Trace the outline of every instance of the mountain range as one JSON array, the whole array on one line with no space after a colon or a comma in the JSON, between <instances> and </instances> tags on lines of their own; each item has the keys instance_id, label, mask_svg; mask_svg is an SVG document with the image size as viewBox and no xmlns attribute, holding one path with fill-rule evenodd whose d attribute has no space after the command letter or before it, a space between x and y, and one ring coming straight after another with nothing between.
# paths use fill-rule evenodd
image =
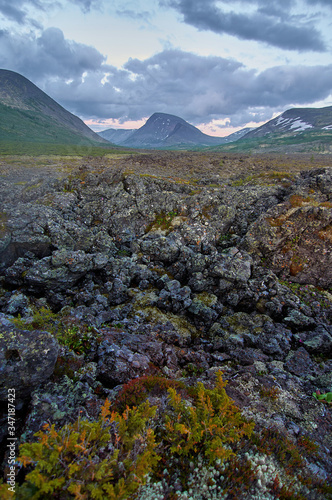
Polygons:
<instances>
[{"instance_id":1,"label":"mountain range","mask_svg":"<svg viewBox=\"0 0 332 500\"><path fill-rule=\"evenodd\" d=\"M171 114L161 113L154 113L140 129L109 129L99 132L100 136L118 145L134 148L155 149L186 149L196 147L204 147L223 144L237 140L252 129L247 128L225 137L216 137L205 134L198 129L181 118Z\"/></svg>"},{"instance_id":2,"label":"mountain range","mask_svg":"<svg viewBox=\"0 0 332 500\"><path fill-rule=\"evenodd\" d=\"M1 151L3 145L9 143L13 145L15 152L18 144L26 144L39 145L41 151L46 144L65 145L80 145L104 147L109 148L118 145L122 147L140 149L199 149L220 150L234 152L275 152L279 153L306 152L332 153L332 106L321 108L294 108L290 109L256 129L243 129L226 137L209 136L179 117L164 113L154 113L141 128L134 130L107 129L98 134L92 131L82 120L65 109L25 77L12 71L1 69L0 74L0 139Z\"/></svg>"},{"instance_id":3,"label":"mountain range","mask_svg":"<svg viewBox=\"0 0 332 500\"><path fill-rule=\"evenodd\" d=\"M118 145L134 148L155 149L191 149L207 147L214 150L264 152L332 152L332 106L321 108L292 108L257 128L245 128L226 137L213 137L205 134L195 127L177 116L163 113L154 113L141 128L128 130L118 129L109 129L99 132L100 136Z\"/></svg>"},{"instance_id":4,"label":"mountain range","mask_svg":"<svg viewBox=\"0 0 332 500\"><path fill-rule=\"evenodd\" d=\"M109 145L104 139L90 129L82 120L65 109L25 77L15 72L2 69L0 73L0 140L14 142L32 142L54 144L70 144L91 145L95 144L102 145Z\"/></svg>"}]
</instances>

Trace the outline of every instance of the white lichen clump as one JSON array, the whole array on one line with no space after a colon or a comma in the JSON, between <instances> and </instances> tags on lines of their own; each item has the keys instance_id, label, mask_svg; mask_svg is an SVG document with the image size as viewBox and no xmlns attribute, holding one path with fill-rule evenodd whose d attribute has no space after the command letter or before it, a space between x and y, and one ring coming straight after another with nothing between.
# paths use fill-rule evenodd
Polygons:
<instances>
[{"instance_id":1,"label":"white lichen clump","mask_svg":"<svg viewBox=\"0 0 332 500\"><path fill-rule=\"evenodd\" d=\"M176 477L176 473L170 480L169 472L166 468L163 475L164 479L154 484L149 476L146 485L141 487L135 499L140 500L163 500L170 491L177 494L177 500L227 500L228 496L226 483L229 473L227 462L223 463L219 460L208 466L200 456L196 463L191 462L189 467L185 491L183 491L180 485L180 479ZM275 495L270 493L270 489L273 485L277 477L278 479L279 488L288 483L283 471L278 465L273 457L258 453L248 452L242 457L251 464L252 469L252 473L255 479L249 491L244 491L241 500L275 500ZM172 465L176 470L176 459L175 459Z\"/></svg>"}]
</instances>

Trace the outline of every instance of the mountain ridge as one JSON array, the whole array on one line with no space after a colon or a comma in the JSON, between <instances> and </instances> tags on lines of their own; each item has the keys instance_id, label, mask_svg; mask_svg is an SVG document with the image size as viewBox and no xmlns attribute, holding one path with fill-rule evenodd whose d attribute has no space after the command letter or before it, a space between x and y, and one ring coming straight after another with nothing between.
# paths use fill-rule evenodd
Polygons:
<instances>
[{"instance_id":1,"label":"mountain ridge","mask_svg":"<svg viewBox=\"0 0 332 500\"><path fill-rule=\"evenodd\" d=\"M281 133L298 133L307 130L332 130L332 106L320 108L291 108L287 110L280 115L257 128L249 132L243 137L244 139L265 137L267 135L278 132Z\"/></svg>"},{"instance_id":2,"label":"mountain ridge","mask_svg":"<svg viewBox=\"0 0 332 500\"><path fill-rule=\"evenodd\" d=\"M82 144L87 143L108 144L106 140L93 131L79 118L64 108L24 76L10 70L0 69L0 140L37 142L64 143L77 143Z\"/></svg>"},{"instance_id":3,"label":"mountain ridge","mask_svg":"<svg viewBox=\"0 0 332 500\"><path fill-rule=\"evenodd\" d=\"M220 145L231 141L236 140L251 129L247 128L225 137L218 137L205 134L197 128L178 116L166 113L157 112L152 114L143 126L138 129L109 129L99 132L100 136L115 143L115 144L130 147L152 149L170 149L194 147L202 147L216 145Z\"/></svg>"},{"instance_id":4,"label":"mountain ridge","mask_svg":"<svg viewBox=\"0 0 332 500\"><path fill-rule=\"evenodd\" d=\"M123 144L129 146L134 147L159 148L175 146L187 145L210 145L223 143L222 138L216 138L205 134L198 129L181 118L170 114L157 112L152 115L143 126L134 132L129 138L125 140Z\"/></svg>"},{"instance_id":5,"label":"mountain ridge","mask_svg":"<svg viewBox=\"0 0 332 500\"><path fill-rule=\"evenodd\" d=\"M243 153L247 152L259 154L265 153L288 154L332 154L332 106L318 108L290 108L261 126L255 129L250 131L237 141L227 144L210 148L209 150L239 153Z\"/></svg>"}]
</instances>

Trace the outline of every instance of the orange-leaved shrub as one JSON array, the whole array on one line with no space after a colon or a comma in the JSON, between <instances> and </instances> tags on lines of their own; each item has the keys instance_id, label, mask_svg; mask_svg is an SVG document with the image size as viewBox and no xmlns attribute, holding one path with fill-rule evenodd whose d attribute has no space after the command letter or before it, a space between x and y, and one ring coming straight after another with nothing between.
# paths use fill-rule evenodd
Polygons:
<instances>
[{"instance_id":1,"label":"orange-leaved shrub","mask_svg":"<svg viewBox=\"0 0 332 500\"><path fill-rule=\"evenodd\" d=\"M170 404L173 410L165 416L166 425L163 440L168 444L170 452L179 456L186 456L193 457L199 454L203 455L211 462L216 459L224 460L235 454L229 445L241 440L245 436L249 437L253 430L254 424L246 421L232 400L228 397L224 388L226 384L222 378L222 373L218 371L215 389L208 390L202 383L198 383L193 405L182 399L175 389L169 387Z\"/></svg>"},{"instance_id":2,"label":"orange-leaved shrub","mask_svg":"<svg viewBox=\"0 0 332 500\"><path fill-rule=\"evenodd\" d=\"M102 500L119 500L127 498L145 481L145 477L157 463L158 457L154 450L156 445L154 433L147 423L155 415L156 409L145 402L138 407L128 408L121 414L109 410L110 402L106 400L98 420L94 422L79 419L72 424L67 424L57 431L54 425L47 425L36 434L38 441L33 443L26 443L21 446L19 461L25 466L32 466L32 470L28 473L22 486L17 489L16 499L42 499L46 498L87 500L91 499Z\"/></svg>"}]
</instances>

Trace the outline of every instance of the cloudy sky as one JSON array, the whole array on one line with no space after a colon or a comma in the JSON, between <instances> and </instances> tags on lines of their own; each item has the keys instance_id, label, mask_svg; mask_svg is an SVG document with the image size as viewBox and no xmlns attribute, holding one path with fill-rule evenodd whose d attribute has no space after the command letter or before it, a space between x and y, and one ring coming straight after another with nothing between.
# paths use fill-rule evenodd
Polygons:
<instances>
[{"instance_id":1,"label":"cloudy sky","mask_svg":"<svg viewBox=\"0 0 332 500\"><path fill-rule=\"evenodd\" d=\"M96 131L111 127L138 128L153 112L163 112L178 115L211 135L226 135L246 126L255 126L294 106L332 106L332 0L203 0L0 0L0 67L21 73L67 109L80 117Z\"/></svg>"}]
</instances>

